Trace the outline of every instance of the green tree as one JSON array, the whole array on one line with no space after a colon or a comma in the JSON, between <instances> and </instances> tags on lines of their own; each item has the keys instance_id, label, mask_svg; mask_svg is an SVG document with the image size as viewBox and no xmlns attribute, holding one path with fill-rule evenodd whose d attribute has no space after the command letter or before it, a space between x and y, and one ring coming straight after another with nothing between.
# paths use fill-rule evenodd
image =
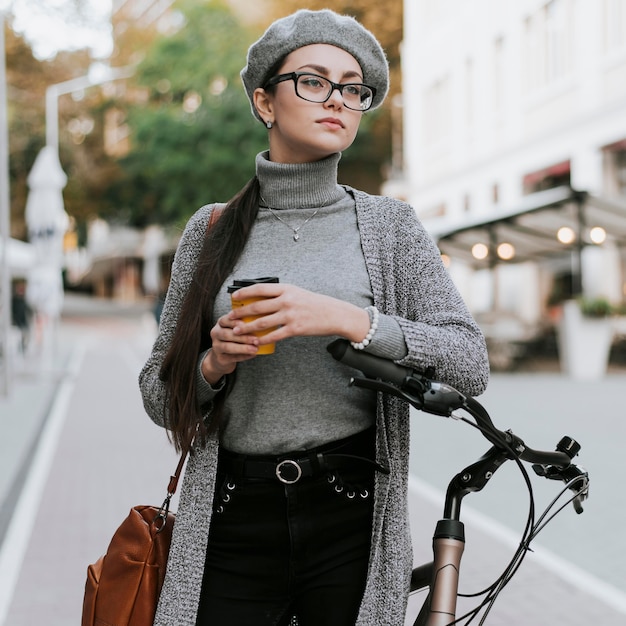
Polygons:
<instances>
[{"instance_id":1,"label":"green tree","mask_svg":"<svg viewBox=\"0 0 626 626\"><path fill-rule=\"evenodd\" d=\"M220 2L183 0L176 5L185 16L185 26L173 35L159 38L149 47L138 69L136 82L143 94L143 102L137 102L128 108L128 124L131 130L131 151L119 161L123 176L108 192L109 215L138 226L154 223L182 223L200 206L208 202L228 200L254 173L254 155L267 146L265 129L252 116L239 76L252 35L237 21L227 6Z\"/></svg>"}]
</instances>

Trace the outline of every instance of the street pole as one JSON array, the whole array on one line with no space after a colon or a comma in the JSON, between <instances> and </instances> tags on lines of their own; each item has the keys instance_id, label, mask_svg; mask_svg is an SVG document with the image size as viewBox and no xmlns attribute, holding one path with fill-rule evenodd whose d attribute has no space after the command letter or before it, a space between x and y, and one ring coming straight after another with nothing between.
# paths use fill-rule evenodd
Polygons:
<instances>
[{"instance_id":1,"label":"street pole","mask_svg":"<svg viewBox=\"0 0 626 626\"><path fill-rule=\"evenodd\" d=\"M2 378L0 390L4 396L8 396L11 389L11 380L12 370L10 341L11 319L11 288L8 261L8 249L10 238L10 209L8 128L5 38L4 32L5 24L5 13L0 10L0 219L1 241L2 247L0 261L1 268L0 285L1 342L2 354Z\"/></svg>"},{"instance_id":2,"label":"street pole","mask_svg":"<svg viewBox=\"0 0 626 626\"><path fill-rule=\"evenodd\" d=\"M30 241L36 250L37 260L28 277L27 299L41 319L41 345L45 363L54 356L58 326L62 309L64 295L62 273L64 264L63 255L63 236L67 228L68 219L64 207L62 191L67 182L67 177L62 168L59 156L59 96L80 91L95 85L130 76L134 69L125 67L112 69L106 66L98 73L95 63L86 75L48 86L45 97L46 144L38 154L27 180L30 188L25 209Z\"/></svg>"},{"instance_id":3,"label":"street pole","mask_svg":"<svg viewBox=\"0 0 626 626\"><path fill-rule=\"evenodd\" d=\"M120 79L129 78L134 74L135 70L134 66L128 66L116 68L106 68L104 76L100 77L95 77L90 74L48 86L46 90L46 96L45 100L46 104L46 145L54 148L56 154L58 154L59 144L59 131L58 100L61 95L73 93L90 87Z\"/></svg>"}]
</instances>

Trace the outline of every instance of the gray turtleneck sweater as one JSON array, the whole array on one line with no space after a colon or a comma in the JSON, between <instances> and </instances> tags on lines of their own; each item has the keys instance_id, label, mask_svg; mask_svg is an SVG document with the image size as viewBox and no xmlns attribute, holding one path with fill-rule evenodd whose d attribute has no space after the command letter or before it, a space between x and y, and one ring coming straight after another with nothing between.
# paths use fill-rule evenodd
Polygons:
<instances>
[{"instance_id":1,"label":"gray turtleneck sweater","mask_svg":"<svg viewBox=\"0 0 626 626\"><path fill-rule=\"evenodd\" d=\"M362 308L373 303L373 297L358 233L354 197L336 182L339 153L319 162L300 164L281 164L269 161L266 152L257 156L256 171L260 184L262 203L258 217L242 255L215 301L214 320L231 310L226 287L233 279L277 275L280 281L350 302ZM253 454L277 454L292 450L306 449L351 435L373 425L375 417L375 393L348 386L345 370L328 355L325 347L333 337L294 337L279 342L273 355L264 355L238 365L236 383L226 402L226 417L221 439L224 446L235 452ZM392 317L381 315L379 327L368 350L391 359L401 359L407 353L400 325ZM212 399L216 391L199 375L199 401L204 403ZM299 239L295 242L293 229L299 228Z\"/></svg>"}]
</instances>

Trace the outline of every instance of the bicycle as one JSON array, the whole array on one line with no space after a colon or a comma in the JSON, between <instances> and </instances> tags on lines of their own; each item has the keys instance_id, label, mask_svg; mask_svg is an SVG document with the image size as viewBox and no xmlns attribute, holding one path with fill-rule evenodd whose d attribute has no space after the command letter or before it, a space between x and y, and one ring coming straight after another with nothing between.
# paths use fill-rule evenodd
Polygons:
<instances>
[{"instance_id":1,"label":"bicycle","mask_svg":"<svg viewBox=\"0 0 626 626\"><path fill-rule=\"evenodd\" d=\"M450 626L456 624L469 624L476 619L483 625L499 594L517 571L530 548L530 543L545 526L571 502L578 514L583 512L582 503L589 495L589 478L586 470L573 462L580 449L580 444L566 435L559 441L554 451L534 450L510 430L502 431L496 427L486 409L475 399L461 393L449 385L435 380L433 370L421 373L351 347L348 341L339 338L326 346L333 358L362 372L363 376L355 376L349 381L352 385L394 395L405 400L418 410L440 416L455 418L478 429L491 444L491 448L475 462L464 468L451 479L446 492L442 518L437 522L433 538L433 561L418 566L412 570L410 592L427 590L427 595L413 626ZM515 461L523 476L530 495L529 516L518 547L505 570L489 587L470 596L484 598L473 609L457 617L457 602L459 595L459 578L465 542L464 524L461 520L461 504L466 495L482 490L501 466L508 461ZM536 476L562 481L565 485L540 516L536 518L531 481L523 462L531 464ZM573 493L567 501L556 508L561 499L570 489ZM459 412L466 412L470 419L466 418Z\"/></svg>"}]
</instances>

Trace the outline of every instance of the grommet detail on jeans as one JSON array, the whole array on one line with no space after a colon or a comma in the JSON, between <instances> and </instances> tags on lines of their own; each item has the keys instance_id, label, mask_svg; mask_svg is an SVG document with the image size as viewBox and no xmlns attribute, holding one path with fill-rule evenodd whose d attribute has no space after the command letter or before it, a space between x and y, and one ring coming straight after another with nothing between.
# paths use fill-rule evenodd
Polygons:
<instances>
[{"instance_id":1,"label":"grommet detail on jeans","mask_svg":"<svg viewBox=\"0 0 626 626\"><path fill-rule=\"evenodd\" d=\"M214 513L219 514L223 513L225 510L225 505L231 501L231 495L236 488L236 483L232 481L228 476L223 482L221 487L217 493L215 498Z\"/></svg>"},{"instance_id":2,"label":"grommet detail on jeans","mask_svg":"<svg viewBox=\"0 0 626 626\"><path fill-rule=\"evenodd\" d=\"M350 500L356 499L358 494L360 499L365 500L369 498L370 494L370 490L362 485L345 483L342 479L340 475L336 473L332 473L327 476L328 483L333 486L333 490L338 494L343 494Z\"/></svg>"}]
</instances>

